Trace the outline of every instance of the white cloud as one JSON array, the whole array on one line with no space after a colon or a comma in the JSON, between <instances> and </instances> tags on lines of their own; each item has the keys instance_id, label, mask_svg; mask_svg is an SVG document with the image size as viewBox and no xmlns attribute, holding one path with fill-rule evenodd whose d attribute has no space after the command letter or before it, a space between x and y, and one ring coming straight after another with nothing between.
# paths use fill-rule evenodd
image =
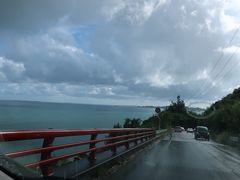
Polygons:
<instances>
[{"instance_id":1,"label":"white cloud","mask_svg":"<svg viewBox=\"0 0 240 180\"><path fill-rule=\"evenodd\" d=\"M197 16L198 12L199 11L195 10L190 13L192 17L193 16Z\"/></svg>"},{"instance_id":2,"label":"white cloud","mask_svg":"<svg viewBox=\"0 0 240 180\"><path fill-rule=\"evenodd\" d=\"M180 8L184 15L188 14L187 13L187 12L186 8L183 4Z\"/></svg>"},{"instance_id":3,"label":"white cloud","mask_svg":"<svg viewBox=\"0 0 240 180\"><path fill-rule=\"evenodd\" d=\"M196 77L197 80L206 80L210 78L208 73L206 69L205 69L201 72L199 72L199 73Z\"/></svg>"},{"instance_id":4,"label":"white cloud","mask_svg":"<svg viewBox=\"0 0 240 180\"><path fill-rule=\"evenodd\" d=\"M170 86L168 85L172 85L174 83L174 79L170 76L168 75L164 75L156 74L147 78L150 84L150 86L162 88L166 88Z\"/></svg>"},{"instance_id":5,"label":"white cloud","mask_svg":"<svg viewBox=\"0 0 240 180\"><path fill-rule=\"evenodd\" d=\"M240 56L240 46L228 46L230 47L223 48L219 48L218 51L221 51L225 53L226 54L239 54Z\"/></svg>"},{"instance_id":6,"label":"white cloud","mask_svg":"<svg viewBox=\"0 0 240 180\"><path fill-rule=\"evenodd\" d=\"M240 12L239 14L240 5L239 1L233 0L229 0L231 1L223 1L222 6L221 12L220 13L220 17L219 17L222 24L222 28L224 32L227 32L235 30L236 28L240 27Z\"/></svg>"},{"instance_id":7,"label":"white cloud","mask_svg":"<svg viewBox=\"0 0 240 180\"><path fill-rule=\"evenodd\" d=\"M36 36L30 36L21 38L17 42L15 48L17 49L15 53L16 58L20 56L23 61L25 66L25 74L31 79L44 82L68 82L97 83L106 83L116 81L120 81L119 76L115 73L110 64L103 59L92 53L85 52L82 48L78 47L71 33L67 30L59 32L52 29L50 31ZM115 75L113 78L113 74Z\"/></svg>"},{"instance_id":8,"label":"white cloud","mask_svg":"<svg viewBox=\"0 0 240 180\"><path fill-rule=\"evenodd\" d=\"M9 80L9 81L18 79L20 75L21 77L25 70L24 64L22 63L18 63L4 57L0 57L0 80L2 81Z\"/></svg>"},{"instance_id":9,"label":"white cloud","mask_svg":"<svg viewBox=\"0 0 240 180\"><path fill-rule=\"evenodd\" d=\"M108 21L109 20L114 20L114 19L119 17L123 17L130 22L134 24L142 24L149 19L152 15L158 8L166 3L166 0L147 0L133 1L123 0L119 0L112 3L109 4L111 5L103 7L103 12L106 16Z\"/></svg>"},{"instance_id":10,"label":"white cloud","mask_svg":"<svg viewBox=\"0 0 240 180\"><path fill-rule=\"evenodd\" d=\"M208 30L208 31L213 32L214 32L214 28L212 26L212 20L210 18L206 18L205 21L206 26Z\"/></svg>"},{"instance_id":11,"label":"white cloud","mask_svg":"<svg viewBox=\"0 0 240 180\"><path fill-rule=\"evenodd\" d=\"M232 44L225 48L225 44L229 41L240 20L240 7L237 1L228 2L215 0L211 1L194 1L140 0L136 1L120 0L95 1L91 3L87 1L62 1L57 4L50 2L27 3L23 0L25 9L18 8L16 12L3 10L15 5L4 3L0 8L0 26L5 28L0 29L0 38L5 40L0 42L0 79L5 82L0 95L10 97L13 93L15 98L33 98L57 100L59 98L72 101L89 99L99 102L115 102L128 103L141 102L137 99L147 99L146 102L154 102L154 99L168 100L179 94L188 99L193 91L198 91L206 80L209 86L214 86L215 94L218 98L227 92L221 90L223 86L232 87L238 84L239 71L234 70L229 74L229 78L224 78L220 83L210 84L217 81L213 77L221 70L222 60L213 73L209 73L215 61L221 53L230 54L239 46L240 34L236 35ZM210 92L199 98L210 99L214 98ZM42 16L34 16L33 11ZM53 4L58 7L50 10ZM236 62L236 57L232 62ZM215 88L216 84L220 87Z\"/></svg>"}]
</instances>

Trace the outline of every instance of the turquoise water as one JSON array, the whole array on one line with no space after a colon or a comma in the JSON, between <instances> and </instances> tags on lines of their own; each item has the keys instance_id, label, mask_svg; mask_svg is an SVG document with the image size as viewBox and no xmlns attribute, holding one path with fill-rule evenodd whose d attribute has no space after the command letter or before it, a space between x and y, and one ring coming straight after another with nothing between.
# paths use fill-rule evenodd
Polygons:
<instances>
[{"instance_id":1,"label":"turquoise water","mask_svg":"<svg viewBox=\"0 0 240 180\"><path fill-rule=\"evenodd\" d=\"M41 129L52 128L59 129L66 128L64 129L93 128L112 128L114 124L118 122L122 124L126 118L141 118L142 120L146 119L152 115L155 109L130 106L118 106L96 105L71 104L61 103L30 102L20 101L0 101L0 127L1 131L8 130L31 129ZM33 148L41 147L44 140L41 139L37 140L30 140L11 142L0 142L0 152L4 153ZM78 137L56 138L53 144L60 144L89 139L91 137ZM18 162L22 164L38 161L40 157L39 153L34 155L26 156L14 159ZM82 146L54 152L53 155L59 155L63 153L79 151L80 149L89 148Z\"/></svg>"},{"instance_id":2,"label":"turquoise water","mask_svg":"<svg viewBox=\"0 0 240 180\"><path fill-rule=\"evenodd\" d=\"M123 123L126 118L141 118L142 120L146 119L154 113L154 109L150 108L146 108L131 106L119 106L97 105L70 104L62 103L54 103L36 102L14 101L0 101L0 126L1 130L12 129L31 129L54 128L111 128L113 124L118 122Z\"/></svg>"}]
</instances>

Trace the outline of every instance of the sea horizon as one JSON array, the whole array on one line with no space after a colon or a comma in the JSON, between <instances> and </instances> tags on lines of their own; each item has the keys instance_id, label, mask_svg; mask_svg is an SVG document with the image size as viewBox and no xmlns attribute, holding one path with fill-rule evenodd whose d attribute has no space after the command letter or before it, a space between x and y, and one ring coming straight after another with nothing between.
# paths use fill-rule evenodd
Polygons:
<instances>
[{"instance_id":1,"label":"sea horizon","mask_svg":"<svg viewBox=\"0 0 240 180\"><path fill-rule=\"evenodd\" d=\"M135 106L125 105L127 106L119 105L105 105L91 104L69 103L50 102L34 101L12 100L0 100L0 124L1 130L8 129L35 129L58 128L58 129L65 128L111 128L117 123L123 124L126 118L140 118L141 120L145 120L154 114L154 108Z\"/></svg>"},{"instance_id":2,"label":"sea horizon","mask_svg":"<svg viewBox=\"0 0 240 180\"><path fill-rule=\"evenodd\" d=\"M122 106L139 107L157 107L157 105L140 105L134 104L136 105L120 104L103 104L91 103L69 102L63 102L65 101L60 102L52 101L36 100L26 100L10 99L0 99L0 102L29 102L44 103L61 104L68 104L85 105L94 105L111 106ZM159 107L165 107L166 105L162 106Z\"/></svg>"}]
</instances>

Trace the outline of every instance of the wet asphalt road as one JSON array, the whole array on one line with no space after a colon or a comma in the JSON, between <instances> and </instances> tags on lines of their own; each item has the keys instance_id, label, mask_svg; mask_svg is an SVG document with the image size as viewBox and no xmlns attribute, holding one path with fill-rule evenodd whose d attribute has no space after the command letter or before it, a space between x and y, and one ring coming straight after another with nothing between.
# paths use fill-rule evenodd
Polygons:
<instances>
[{"instance_id":1,"label":"wet asphalt road","mask_svg":"<svg viewBox=\"0 0 240 180\"><path fill-rule=\"evenodd\" d=\"M170 141L168 137L161 141L156 143L149 149L145 150L137 155L133 160L129 162L109 177L106 179L123 180L152 180L156 179L163 180L216 180L240 180L240 156L227 147L210 141L196 140L193 138L193 134L184 132L180 133L174 133Z\"/></svg>"}]
</instances>

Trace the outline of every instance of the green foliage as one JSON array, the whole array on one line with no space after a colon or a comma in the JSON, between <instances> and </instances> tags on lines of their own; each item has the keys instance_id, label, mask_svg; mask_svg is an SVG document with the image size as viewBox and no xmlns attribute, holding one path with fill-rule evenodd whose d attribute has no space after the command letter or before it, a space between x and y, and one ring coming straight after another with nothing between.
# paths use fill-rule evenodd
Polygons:
<instances>
[{"instance_id":1,"label":"green foliage","mask_svg":"<svg viewBox=\"0 0 240 180\"><path fill-rule=\"evenodd\" d=\"M211 107L207 109L204 113L205 115L209 114L215 110L214 114L208 118L204 120L205 122L210 128L215 130L221 133L222 132L226 132L226 131L235 133L239 133L240 129L240 88L233 90L233 93L230 94L218 101L211 105Z\"/></svg>"},{"instance_id":2,"label":"green foliage","mask_svg":"<svg viewBox=\"0 0 240 180\"><path fill-rule=\"evenodd\" d=\"M113 128L122 128L121 124L119 123L115 124L114 124Z\"/></svg>"},{"instance_id":3,"label":"green foliage","mask_svg":"<svg viewBox=\"0 0 240 180\"><path fill-rule=\"evenodd\" d=\"M137 128L141 127L141 119L137 118L138 119L134 118L132 119L128 118L124 120L126 121L125 122L123 126L125 128Z\"/></svg>"},{"instance_id":4,"label":"green foliage","mask_svg":"<svg viewBox=\"0 0 240 180\"><path fill-rule=\"evenodd\" d=\"M216 141L223 144L228 144L229 140L229 133L227 132L223 132L221 133L216 136Z\"/></svg>"},{"instance_id":5,"label":"green foliage","mask_svg":"<svg viewBox=\"0 0 240 180\"><path fill-rule=\"evenodd\" d=\"M167 108L157 115L159 116L159 118L156 116L153 116L144 121L143 120L142 127L150 127L155 128L157 129L159 125L159 119L160 118L160 124L161 128L167 128L170 126L182 126L186 128L189 127L195 127L197 122L195 119L187 115L184 101L179 97L181 96L177 96L177 98L175 102L173 100L171 103Z\"/></svg>"},{"instance_id":6,"label":"green foliage","mask_svg":"<svg viewBox=\"0 0 240 180\"><path fill-rule=\"evenodd\" d=\"M124 123L123 126L119 123L115 124L114 124L113 128L123 128L121 127L126 128L137 128L141 127L141 124L142 120L138 118L132 118L134 119L126 118Z\"/></svg>"},{"instance_id":7,"label":"green foliage","mask_svg":"<svg viewBox=\"0 0 240 180\"><path fill-rule=\"evenodd\" d=\"M179 113L186 114L186 109L185 105L184 100L181 99L180 96L177 96L177 100L174 102L175 101L171 101L171 103L167 109L167 111L174 113Z\"/></svg>"},{"instance_id":8,"label":"green foliage","mask_svg":"<svg viewBox=\"0 0 240 180\"><path fill-rule=\"evenodd\" d=\"M196 119L192 118L193 117L188 116L184 100L181 99L180 96L177 96L176 102L172 101L168 108L166 108L166 110L161 113L161 119L163 119L163 126L167 124L169 127L169 125L174 126L182 126L186 128L191 127L195 127L197 122Z\"/></svg>"},{"instance_id":9,"label":"green foliage","mask_svg":"<svg viewBox=\"0 0 240 180\"><path fill-rule=\"evenodd\" d=\"M141 127L146 128L156 128L157 129L159 125L158 122L159 124L159 120L157 116L152 116L146 120L144 120L141 126Z\"/></svg>"},{"instance_id":10,"label":"green foliage","mask_svg":"<svg viewBox=\"0 0 240 180\"><path fill-rule=\"evenodd\" d=\"M158 129L159 125L159 117L160 121L161 128L165 128L177 126L182 126L186 128L190 127L194 128L198 125L208 126L210 129L218 134L225 132L230 132L236 134L240 132L240 88L236 89L230 94L218 101L213 104L204 112L202 116L206 116L212 113L213 115L205 119L197 119L193 117L196 116L200 116L193 112L190 112L193 116L190 116L187 112L184 101L178 95L176 101L171 101L171 104L164 110L157 115L159 116L152 116L142 122L142 125L140 119L134 119L136 118L131 119L127 118L123 126L125 128L135 128L139 127L154 128ZM224 135L218 137L222 142L226 135L222 134ZM117 128L122 126L119 123L113 126Z\"/></svg>"}]
</instances>

